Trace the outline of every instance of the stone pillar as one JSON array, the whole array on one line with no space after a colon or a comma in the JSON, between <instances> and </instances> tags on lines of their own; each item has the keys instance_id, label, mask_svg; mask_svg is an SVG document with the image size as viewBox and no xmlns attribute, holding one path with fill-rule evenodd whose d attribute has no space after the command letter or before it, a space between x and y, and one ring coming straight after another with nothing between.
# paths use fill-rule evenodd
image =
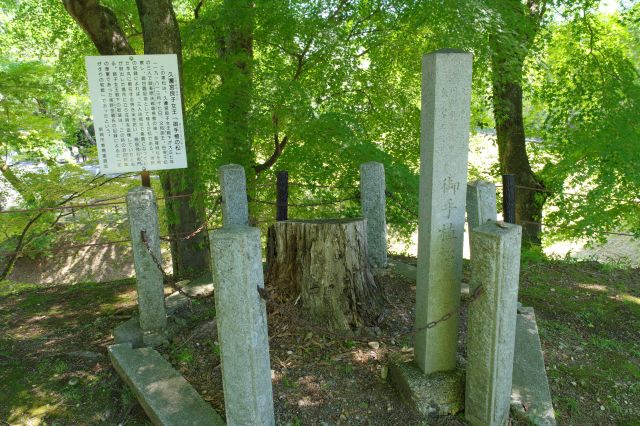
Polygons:
<instances>
[{"instance_id":1,"label":"stone pillar","mask_svg":"<svg viewBox=\"0 0 640 426\"><path fill-rule=\"evenodd\" d=\"M415 362L424 373L454 370L456 363L458 316L457 310L460 302L460 285L462 277L462 258L465 212L465 186L467 182L467 167L471 92L472 54L451 50L440 50L424 56L423 60L419 208L419 225L416 309ZM432 329L424 328L428 323L442 318L451 315Z\"/></svg>"},{"instance_id":2,"label":"stone pillar","mask_svg":"<svg viewBox=\"0 0 640 426\"><path fill-rule=\"evenodd\" d=\"M215 298L218 339L220 343L224 395L227 426L275 425L272 391L268 334L265 302L258 293L258 288L264 288L261 249L260 232L258 228L232 225L210 233L212 259L216 286L214 294Z\"/></svg>"},{"instance_id":3,"label":"stone pillar","mask_svg":"<svg viewBox=\"0 0 640 426\"><path fill-rule=\"evenodd\" d=\"M385 268L387 264L386 218L385 213L386 204L385 185L385 176L383 164L375 162L368 162L360 165L360 194L362 214L366 220L367 234L367 241L368 259L372 266L379 268Z\"/></svg>"},{"instance_id":4,"label":"stone pillar","mask_svg":"<svg viewBox=\"0 0 640 426\"><path fill-rule=\"evenodd\" d=\"M241 165L233 164L229 164L220 167L218 170L222 198L221 207L222 205L223 226L236 225L248 225L248 205L245 173L244 169Z\"/></svg>"},{"instance_id":5,"label":"stone pillar","mask_svg":"<svg viewBox=\"0 0 640 426\"><path fill-rule=\"evenodd\" d=\"M521 241L521 227L503 222L490 222L475 228L471 232L472 273L469 292L473 294L482 286L482 294L469 304L467 316L467 360L465 403L465 418L471 425L486 426L500 426L506 424L509 412L512 386L512 376L514 356Z\"/></svg>"},{"instance_id":6,"label":"stone pillar","mask_svg":"<svg viewBox=\"0 0 640 426\"><path fill-rule=\"evenodd\" d=\"M164 290L163 275L156 262L162 262L159 233L158 216L158 210L155 196L151 188L143 187L137 187L130 190L127 195L127 207L133 250L137 287L137 297L140 327L142 331L144 344L153 346L164 341L167 321L164 300ZM144 232L145 243L140 232ZM153 255L149 254L149 248Z\"/></svg>"},{"instance_id":7,"label":"stone pillar","mask_svg":"<svg viewBox=\"0 0 640 426\"><path fill-rule=\"evenodd\" d=\"M486 181L475 181L467 184L467 191L466 202L467 220L469 231L483 224L490 220L497 221L496 192L496 188L494 184Z\"/></svg>"}]
</instances>

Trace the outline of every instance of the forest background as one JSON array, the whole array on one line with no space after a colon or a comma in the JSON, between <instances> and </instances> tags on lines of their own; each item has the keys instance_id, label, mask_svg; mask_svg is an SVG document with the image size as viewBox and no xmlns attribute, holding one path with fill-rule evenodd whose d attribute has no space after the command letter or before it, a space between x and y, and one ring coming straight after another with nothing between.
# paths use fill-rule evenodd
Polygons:
<instances>
[{"instance_id":1,"label":"forest background","mask_svg":"<svg viewBox=\"0 0 640 426\"><path fill-rule=\"evenodd\" d=\"M92 0L0 0L0 168L4 181L1 197L3 210L27 210L22 213L2 215L0 249L4 257L0 279L6 279L20 256L54 256L53 248L91 241L97 231L109 242L127 237L126 215L101 209L86 209L81 213L59 207L123 199L127 189L139 183L135 175L107 176L96 174L97 159L84 64L85 55L176 53L181 66L189 168L159 173L152 183L160 196L164 234L188 236L205 226L217 226L217 166L230 162L245 166L254 224L273 216L273 206L256 202L274 199L274 171L287 169L293 182L291 198L297 202L350 199L341 205L340 216L358 216L357 188L359 164L374 160L385 164L389 197L388 220L392 236L407 240L416 229L419 159L421 55L444 47L474 52L472 133L496 135L483 141L497 145L498 161L488 167L470 167L470 178L499 182L501 173L515 173L518 185L530 190L518 190L517 215L529 244L579 238L601 240L614 231L640 235L640 147L640 3L581 0L470 0L466 1L326 0L309 1L179 0L96 1ZM175 277L196 276L208 267L206 232L189 239L174 238L169 242ZM334 206L292 211L296 217L325 217L337 214Z\"/></svg>"}]
</instances>

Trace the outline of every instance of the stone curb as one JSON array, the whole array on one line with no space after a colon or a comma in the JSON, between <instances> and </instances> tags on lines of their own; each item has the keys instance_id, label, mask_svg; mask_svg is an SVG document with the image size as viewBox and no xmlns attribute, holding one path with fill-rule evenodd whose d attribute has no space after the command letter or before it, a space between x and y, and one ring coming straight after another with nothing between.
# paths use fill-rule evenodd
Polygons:
<instances>
[{"instance_id":1,"label":"stone curb","mask_svg":"<svg viewBox=\"0 0 640 426\"><path fill-rule=\"evenodd\" d=\"M149 418L155 425L170 426L220 426L225 425L224 421L207 402L203 400L197 392L158 352L151 348L133 349L129 343L112 345L108 347L109 357L116 371L132 390Z\"/></svg>"}]
</instances>

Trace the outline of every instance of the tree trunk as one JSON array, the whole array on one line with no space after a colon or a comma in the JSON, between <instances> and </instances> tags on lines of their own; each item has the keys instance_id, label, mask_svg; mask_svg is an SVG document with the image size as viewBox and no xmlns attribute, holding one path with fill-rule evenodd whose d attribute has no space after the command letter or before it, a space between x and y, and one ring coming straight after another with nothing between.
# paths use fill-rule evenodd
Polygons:
<instances>
[{"instance_id":1,"label":"tree trunk","mask_svg":"<svg viewBox=\"0 0 640 426\"><path fill-rule=\"evenodd\" d=\"M503 81L499 78L494 80L493 88L494 98L494 113L496 120L497 141L499 152L500 169L502 174L514 174L517 186L544 190L544 183L532 172L527 154L522 111L522 88L519 82ZM546 198L545 193L521 188L516 189L516 223L523 225L523 242L528 243L540 244L540 226L529 222L540 223L542 218L542 209ZM499 65L494 73L500 71Z\"/></svg>"},{"instance_id":2,"label":"tree trunk","mask_svg":"<svg viewBox=\"0 0 640 426\"><path fill-rule=\"evenodd\" d=\"M514 29L495 34L491 37L492 59L493 107L499 153L500 170L502 174L514 174L518 186L544 190L544 184L533 172L527 155L523 111L522 84L524 62L539 26L540 18L544 11L535 1L529 1L526 7L518 1L512 0L509 4L504 3L502 13L510 13ZM541 223L542 211L546 196L544 192L517 188L516 193L516 222L523 226L523 243L540 244L540 226L529 222Z\"/></svg>"},{"instance_id":3,"label":"tree trunk","mask_svg":"<svg viewBox=\"0 0 640 426\"><path fill-rule=\"evenodd\" d=\"M174 278L192 278L208 270L209 266L209 253L206 233L202 232L186 240L182 238L189 235L201 226L204 220L202 209L196 211L190 198L169 199L165 201L168 226L170 234L179 236L171 240L171 248ZM143 31L144 46L145 54L177 54L179 68L181 93L184 97L182 74L182 51L180 33L171 0L136 0ZM194 192L194 181L188 169L178 169L160 173L160 178L165 195L169 196L189 194ZM187 137L185 143L190 167L194 168L196 159L193 141ZM181 102L183 109L184 115L184 102Z\"/></svg>"},{"instance_id":4,"label":"tree trunk","mask_svg":"<svg viewBox=\"0 0 640 426\"><path fill-rule=\"evenodd\" d=\"M243 165L247 174L247 180L250 185L254 172L253 167L255 161L252 144L253 138L249 118L252 102L253 52L254 2L250 0L225 0L223 4L222 25L222 33L218 38L218 45L219 53L222 59L221 72L221 91L223 130L223 136L222 157L226 163L233 163Z\"/></svg>"},{"instance_id":5,"label":"tree trunk","mask_svg":"<svg viewBox=\"0 0 640 426\"><path fill-rule=\"evenodd\" d=\"M269 228L267 247L267 286L274 297L290 300L299 298L304 317L316 324L338 330L354 330L363 325L375 325L385 304L382 290L375 281L368 264L366 248L367 244L365 223L363 219L353 220L340 220L290 221L277 222Z\"/></svg>"}]
</instances>

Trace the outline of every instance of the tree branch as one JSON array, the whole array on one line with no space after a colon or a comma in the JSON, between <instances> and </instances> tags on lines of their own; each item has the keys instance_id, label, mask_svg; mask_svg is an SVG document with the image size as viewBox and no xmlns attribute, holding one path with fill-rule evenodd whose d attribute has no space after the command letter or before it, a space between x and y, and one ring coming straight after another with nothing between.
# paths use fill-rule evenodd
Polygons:
<instances>
[{"instance_id":1,"label":"tree branch","mask_svg":"<svg viewBox=\"0 0 640 426\"><path fill-rule=\"evenodd\" d=\"M14 250L0 274L0 282L6 279L11 272L22 250L26 244L32 241L24 242L28 232L35 223L37 223L46 211L40 211L32 218L27 223L23 229L19 237ZM116 179L119 179L127 174L122 174L120 175L106 179L81 191L75 191L70 195L55 205L57 207L61 206L85 194L90 191L100 187ZM104 177L104 175L98 175L89 180L89 185L96 183L100 179ZM62 216L61 212L52 224L52 225L58 222Z\"/></svg>"},{"instance_id":2,"label":"tree branch","mask_svg":"<svg viewBox=\"0 0 640 426\"><path fill-rule=\"evenodd\" d=\"M204 4L204 0L199 0L199 1L194 10L194 18L197 19L199 18L201 8L202 8Z\"/></svg>"},{"instance_id":3,"label":"tree branch","mask_svg":"<svg viewBox=\"0 0 640 426\"><path fill-rule=\"evenodd\" d=\"M62 0L64 6L68 12L91 39L101 55L130 55L135 54L134 49L130 45L124 32L120 26L114 13L111 9L101 5L98 0Z\"/></svg>"},{"instance_id":4,"label":"tree branch","mask_svg":"<svg viewBox=\"0 0 640 426\"><path fill-rule=\"evenodd\" d=\"M274 135L274 151L270 157L266 161L261 164L255 165L254 168L256 174L260 174L262 172L267 170L273 166L277 160L281 155L288 142L289 138L286 134L280 142L279 137L277 131Z\"/></svg>"}]
</instances>

